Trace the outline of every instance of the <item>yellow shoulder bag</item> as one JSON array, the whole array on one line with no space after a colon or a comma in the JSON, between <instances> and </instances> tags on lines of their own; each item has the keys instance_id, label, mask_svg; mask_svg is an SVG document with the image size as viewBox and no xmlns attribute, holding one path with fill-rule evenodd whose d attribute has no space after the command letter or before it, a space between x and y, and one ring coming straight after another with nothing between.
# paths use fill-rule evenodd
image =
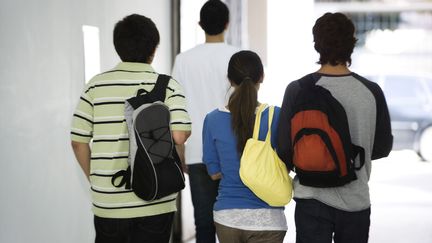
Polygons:
<instances>
[{"instance_id":1,"label":"yellow shoulder bag","mask_svg":"<svg viewBox=\"0 0 432 243\"><path fill-rule=\"evenodd\" d=\"M292 199L292 180L284 163L278 156L271 145L271 127L274 111L274 106L269 107L269 111L268 132L265 141L258 140L258 136L260 127L261 115L267 104L261 104L257 112L254 126L253 137L247 140L240 162L240 177L243 183L258 197L271 206L284 206Z\"/></svg>"}]
</instances>

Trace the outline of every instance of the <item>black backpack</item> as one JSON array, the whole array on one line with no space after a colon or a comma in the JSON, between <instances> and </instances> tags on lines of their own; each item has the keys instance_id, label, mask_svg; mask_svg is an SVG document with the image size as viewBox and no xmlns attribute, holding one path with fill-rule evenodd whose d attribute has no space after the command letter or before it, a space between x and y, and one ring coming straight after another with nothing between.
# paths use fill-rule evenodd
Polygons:
<instances>
[{"instance_id":1,"label":"black backpack","mask_svg":"<svg viewBox=\"0 0 432 243\"><path fill-rule=\"evenodd\" d=\"M291 168L293 167L299 179L300 184L313 187L334 187L341 186L357 179L355 171L360 169L363 165L365 160L364 148L352 144L347 116L343 107L336 98L333 97L330 91L319 85L315 85L318 79L311 74L298 81L300 85L300 89L294 100L293 108L290 114L291 141L293 154ZM356 168L354 159L360 154L360 165Z\"/></svg>"},{"instance_id":2,"label":"black backpack","mask_svg":"<svg viewBox=\"0 0 432 243\"><path fill-rule=\"evenodd\" d=\"M164 103L167 88L170 76L160 74L152 91L148 92L143 89L138 90L137 95L125 101L125 116L128 127L130 148L128 160L129 166L126 170L118 171L112 178L112 184L116 187L120 187L125 186L126 189L132 189L135 194L142 199L148 201L152 201L182 190L185 186L185 181L179 157L176 151L170 128L170 110ZM120 179L120 183L115 183Z\"/></svg>"}]
</instances>

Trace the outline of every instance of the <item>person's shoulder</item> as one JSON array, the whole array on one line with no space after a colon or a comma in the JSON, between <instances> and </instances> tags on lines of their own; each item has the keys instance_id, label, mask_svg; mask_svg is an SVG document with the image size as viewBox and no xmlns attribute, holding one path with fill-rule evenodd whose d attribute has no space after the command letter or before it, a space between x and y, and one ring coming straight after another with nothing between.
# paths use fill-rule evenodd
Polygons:
<instances>
[{"instance_id":1,"label":"person's shoulder","mask_svg":"<svg viewBox=\"0 0 432 243\"><path fill-rule=\"evenodd\" d=\"M274 111L275 113L279 113L281 108L278 106L274 106Z\"/></svg>"},{"instance_id":2,"label":"person's shoulder","mask_svg":"<svg viewBox=\"0 0 432 243\"><path fill-rule=\"evenodd\" d=\"M222 43L206 43L202 45L198 48L196 48L205 53L210 53L222 56L226 55L230 57L234 54L240 51L241 49L237 47L230 45L224 42L220 42Z\"/></svg>"},{"instance_id":3,"label":"person's shoulder","mask_svg":"<svg viewBox=\"0 0 432 243\"><path fill-rule=\"evenodd\" d=\"M231 45L227 44L225 44L225 48L230 51L234 52L238 52L242 50L241 48Z\"/></svg>"},{"instance_id":4,"label":"person's shoulder","mask_svg":"<svg viewBox=\"0 0 432 243\"><path fill-rule=\"evenodd\" d=\"M180 53L176 55L175 60L175 62L178 66L181 62L182 63L190 59L194 56L193 52L194 53L193 49L193 48L186 51Z\"/></svg>"},{"instance_id":5,"label":"person's shoulder","mask_svg":"<svg viewBox=\"0 0 432 243\"><path fill-rule=\"evenodd\" d=\"M116 70L112 69L114 70L109 70L101 72L102 73L97 74L90 79L87 83L88 84L94 84L95 82L104 81L108 79L112 76L112 73Z\"/></svg>"},{"instance_id":6,"label":"person's shoulder","mask_svg":"<svg viewBox=\"0 0 432 243\"><path fill-rule=\"evenodd\" d=\"M230 58L231 58L231 56L238 52L239 52L243 49L237 48L239 47L234 46L224 43L220 45L217 51L221 54L219 55L224 55Z\"/></svg>"},{"instance_id":7,"label":"person's shoulder","mask_svg":"<svg viewBox=\"0 0 432 243\"><path fill-rule=\"evenodd\" d=\"M286 92L293 93L297 92L300 88L300 82L304 82L312 78L314 78L313 75L313 73L309 74L308 74L298 79L290 81L287 86L286 88Z\"/></svg>"},{"instance_id":8,"label":"person's shoulder","mask_svg":"<svg viewBox=\"0 0 432 243\"><path fill-rule=\"evenodd\" d=\"M223 112L218 109L214 109L208 113L207 114L205 118L205 123L206 123L211 126L219 124L221 120L222 120L224 115Z\"/></svg>"},{"instance_id":9,"label":"person's shoulder","mask_svg":"<svg viewBox=\"0 0 432 243\"><path fill-rule=\"evenodd\" d=\"M96 85L100 83L109 82L109 81L114 79L113 76L115 69L111 69L111 70L104 71L92 77L91 79L87 81L85 85L86 89L91 87L94 88L95 86ZM117 76L119 76L118 74Z\"/></svg>"},{"instance_id":10,"label":"person's shoulder","mask_svg":"<svg viewBox=\"0 0 432 243\"><path fill-rule=\"evenodd\" d=\"M177 55L175 61L176 65L180 65L183 68L189 69L190 68L195 68L196 65L200 65L203 61L206 62L206 61L209 56L214 56L216 52L219 55L226 53L225 51L217 50L208 45L204 44L200 44L196 46L181 53ZM227 54L230 56L231 58L231 54Z\"/></svg>"},{"instance_id":11,"label":"person's shoulder","mask_svg":"<svg viewBox=\"0 0 432 243\"><path fill-rule=\"evenodd\" d=\"M204 46L203 44L199 44L195 46L182 52L178 54L177 53L176 59L183 59L191 57L193 57L199 53L201 53L205 47Z\"/></svg>"},{"instance_id":12,"label":"person's shoulder","mask_svg":"<svg viewBox=\"0 0 432 243\"><path fill-rule=\"evenodd\" d=\"M206 116L207 117L209 118L207 119L217 119L222 116L225 114L223 113L227 113L223 111L222 112L220 108L216 108L218 109L215 109L209 112Z\"/></svg>"},{"instance_id":13,"label":"person's shoulder","mask_svg":"<svg viewBox=\"0 0 432 243\"><path fill-rule=\"evenodd\" d=\"M273 108L275 112L280 110L280 107L275 105L267 104L267 107L263 110L266 111L267 111L271 108Z\"/></svg>"},{"instance_id":14,"label":"person's shoulder","mask_svg":"<svg viewBox=\"0 0 432 243\"><path fill-rule=\"evenodd\" d=\"M352 76L359 81L369 89L374 95L378 95L382 93L382 89L381 88L378 84L378 83L372 81L356 73L352 73Z\"/></svg>"},{"instance_id":15,"label":"person's shoulder","mask_svg":"<svg viewBox=\"0 0 432 243\"><path fill-rule=\"evenodd\" d=\"M172 84L176 86L181 85L175 78L169 75L166 76L169 76L169 80L168 85Z\"/></svg>"},{"instance_id":16,"label":"person's shoulder","mask_svg":"<svg viewBox=\"0 0 432 243\"><path fill-rule=\"evenodd\" d=\"M280 112L280 107L272 105L268 105L267 103L267 107L262 111L262 115L263 117L267 117L268 113L269 115L270 109L271 108L273 108L274 116L276 115L277 116Z\"/></svg>"}]
</instances>

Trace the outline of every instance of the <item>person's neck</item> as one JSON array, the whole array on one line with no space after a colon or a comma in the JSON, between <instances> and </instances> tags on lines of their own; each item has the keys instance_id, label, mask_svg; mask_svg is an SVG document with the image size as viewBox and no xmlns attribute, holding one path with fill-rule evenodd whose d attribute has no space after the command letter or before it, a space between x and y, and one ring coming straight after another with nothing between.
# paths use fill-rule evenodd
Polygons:
<instances>
[{"instance_id":1,"label":"person's neck","mask_svg":"<svg viewBox=\"0 0 432 243\"><path fill-rule=\"evenodd\" d=\"M214 35L210 35L206 34L205 37L205 43L223 43L225 41L224 34L225 33L219 33L221 34Z\"/></svg>"},{"instance_id":2,"label":"person's neck","mask_svg":"<svg viewBox=\"0 0 432 243\"><path fill-rule=\"evenodd\" d=\"M325 64L321 66L321 67L317 72L319 73L331 75L343 75L350 74L351 72L345 64L339 64L335 66L329 64Z\"/></svg>"}]
</instances>

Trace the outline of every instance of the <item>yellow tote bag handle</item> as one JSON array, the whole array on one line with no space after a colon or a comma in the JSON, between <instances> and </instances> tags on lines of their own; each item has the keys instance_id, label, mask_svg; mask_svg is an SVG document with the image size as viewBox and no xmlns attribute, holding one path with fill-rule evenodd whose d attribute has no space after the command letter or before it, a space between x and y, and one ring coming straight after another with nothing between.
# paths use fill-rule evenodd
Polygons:
<instances>
[{"instance_id":1,"label":"yellow tote bag handle","mask_svg":"<svg viewBox=\"0 0 432 243\"><path fill-rule=\"evenodd\" d=\"M257 140L258 140L258 137L260 128L260 124L262 113L268 105L266 104L261 104L258 108L258 110L256 114L256 116L253 133L253 138ZM268 142L272 141L271 140L271 128L272 120L274 112L274 107L272 106L269 107L269 112L268 117L269 115L268 122L268 130L265 141Z\"/></svg>"},{"instance_id":2,"label":"yellow tote bag handle","mask_svg":"<svg viewBox=\"0 0 432 243\"><path fill-rule=\"evenodd\" d=\"M257 140L258 140L259 131L260 127L261 116L262 112L267 106L267 104L261 104L258 108L257 113L256 111L255 125L254 123L253 138Z\"/></svg>"},{"instance_id":3,"label":"yellow tote bag handle","mask_svg":"<svg viewBox=\"0 0 432 243\"><path fill-rule=\"evenodd\" d=\"M268 130L267 135L265 141L265 142L270 143L271 143L271 128L272 120L274 112L274 106L270 106L269 109L268 117L269 115L268 122Z\"/></svg>"}]
</instances>

